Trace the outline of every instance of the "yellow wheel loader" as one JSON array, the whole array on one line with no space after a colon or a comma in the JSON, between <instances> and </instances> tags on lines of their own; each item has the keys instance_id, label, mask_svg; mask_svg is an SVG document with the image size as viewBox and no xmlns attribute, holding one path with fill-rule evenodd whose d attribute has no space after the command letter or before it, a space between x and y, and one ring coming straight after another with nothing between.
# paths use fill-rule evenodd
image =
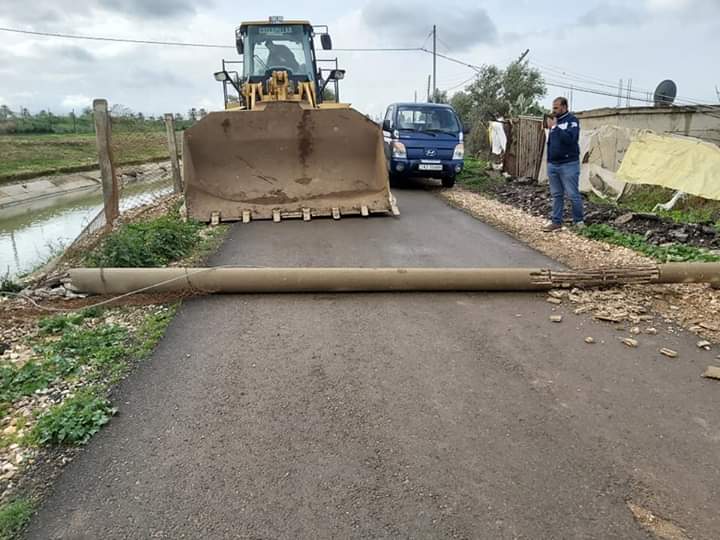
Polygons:
<instances>
[{"instance_id":1,"label":"yellow wheel loader","mask_svg":"<svg viewBox=\"0 0 720 540\"><path fill-rule=\"evenodd\" d=\"M334 99L328 86L332 81L337 98L339 80L343 78L344 70L319 70L314 44L317 29L306 21L288 21L271 17L268 21L243 23L236 31L236 47L243 61L223 61L223 70L214 74L223 83L225 111L212 112L185 131L183 142L183 167L188 217L207 222L265 219L332 217L338 220L342 215L399 214L390 189L381 128L367 117ZM331 40L326 27L319 33L323 49L331 49ZM228 70L234 64L242 64L241 72Z\"/></svg>"}]
</instances>

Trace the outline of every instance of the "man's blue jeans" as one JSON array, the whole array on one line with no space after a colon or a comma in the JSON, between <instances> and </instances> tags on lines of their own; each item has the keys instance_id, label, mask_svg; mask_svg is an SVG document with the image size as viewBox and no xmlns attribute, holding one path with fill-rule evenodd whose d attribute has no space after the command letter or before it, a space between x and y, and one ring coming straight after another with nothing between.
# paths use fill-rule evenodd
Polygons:
<instances>
[{"instance_id":1,"label":"man's blue jeans","mask_svg":"<svg viewBox=\"0 0 720 540\"><path fill-rule=\"evenodd\" d=\"M552 198L552 222L560 225L563 223L564 211L564 198L566 194L571 201L572 205L572 216L574 224L584 220L583 213L583 203L579 189L580 161L574 161L572 162L558 164L548 163L548 171L550 191Z\"/></svg>"}]
</instances>

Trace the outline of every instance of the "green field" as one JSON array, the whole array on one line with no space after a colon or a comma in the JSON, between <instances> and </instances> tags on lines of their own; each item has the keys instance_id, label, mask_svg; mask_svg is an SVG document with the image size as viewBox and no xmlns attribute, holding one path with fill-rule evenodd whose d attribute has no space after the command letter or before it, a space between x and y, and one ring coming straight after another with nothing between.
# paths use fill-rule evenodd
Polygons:
<instances>
[{"instance_id":1,"label":"green field","mask_svg":"<svg viewBox=\"0 0 720 540\"><path fill-rule=\"evenodd\" d=\"M95 136L92 132L81 134L44 134L0 135L0 183L6 183L10 181L30 178L41 175L92 169L97 166L97 153L95 143ZM135 163L165 159L169 156L165 131L123 131L113 134L113 152L116 165Z\"/></svg>"}]
</instances>

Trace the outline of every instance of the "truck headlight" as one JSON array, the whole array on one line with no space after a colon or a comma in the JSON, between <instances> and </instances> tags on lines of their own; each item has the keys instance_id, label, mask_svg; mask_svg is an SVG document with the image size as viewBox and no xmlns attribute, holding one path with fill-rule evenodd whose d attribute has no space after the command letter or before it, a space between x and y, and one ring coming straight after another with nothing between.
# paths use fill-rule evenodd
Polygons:
<instances>
[{"instance_id":1,"label":"truck headlight","mask_svg":"<svg viewBox=\"0 0 720 540\"><path fill-rule=\"evenodd\" d=\"M392 145L392 158L407 159L407 153L405 145L402 142L394 141Z\"/></svg>"},{"instance_id":2,"label":"truck headlight","mask_svg":"<svg viewBox=\"0 0 720 540\"><path fill-rule=\"evenodd\" d=\"M452 160L460 160L464 159L464 143L461 143L457 144L454 150L453 156Z\"/></svg>"}]
</instances>

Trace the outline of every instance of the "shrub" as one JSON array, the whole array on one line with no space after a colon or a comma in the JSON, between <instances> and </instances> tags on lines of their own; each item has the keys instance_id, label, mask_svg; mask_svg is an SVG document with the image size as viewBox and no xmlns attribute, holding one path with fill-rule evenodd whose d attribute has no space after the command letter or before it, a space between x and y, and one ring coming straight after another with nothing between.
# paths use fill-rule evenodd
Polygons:
<instances>
[{"instance_id":1,"label":"shrub","mask_svg":"<svg viewBox=\"0 0 720 540\"><path fill-rule=\"evenodd\" d=\"M160 267L188 255L199 239L200 224L192 221L185 222L174 216L164 216L147 222L133 223L125 225L108 237L101 245L98 250L87 257L86 263L91 266L102 267Z\"/></svg>"},{"instance_id":2,"label":"shrub","mask_svg":"<svg viewBox=\"0 0 720 540\"><path fill-rule=\"evenodd\" d=\"M116 411L111 405L110 401L99 395L95 389L90 388L83 390L59 405L52 407L38 419L29 436L29 441L34 444L41 445L53 444L58 445L83 445L107 423Z\"/></svg>"}]
</instances>

